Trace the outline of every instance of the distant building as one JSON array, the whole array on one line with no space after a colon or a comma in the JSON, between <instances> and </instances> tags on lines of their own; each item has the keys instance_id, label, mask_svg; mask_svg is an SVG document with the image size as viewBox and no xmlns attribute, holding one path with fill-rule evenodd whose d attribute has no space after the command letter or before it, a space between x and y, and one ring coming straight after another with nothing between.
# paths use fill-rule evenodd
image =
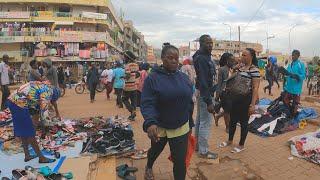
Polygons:
<instances>
[{"instance_id":1,"label":"distant building","mask_svg":"<svg viewBox=\"0 0 320 180\"><path fill-rule=\"evenodd\" d=\"M180 59L187 57L191 56L190 55L190 50L189 46L180 46L179 49L179 53Z\"/></svg>"},{"instance_id":2,"label":"distant building","mask_svg":"<svg viewBox=\"0 0 320 180\"><path fill-rule=\"evenodd\" d=\"M155 59L154 48L151 46L147 46L147 62L153 63L154 61L155 63L156 57Z\"/></svg>"},{"instance_id":3,"label":"distant building","mask_svg":"<svg viewBox=\"0 0 320 180\"><path fill-rule=\"evenodd\" d=\"M239 41L231 41L231 44L230 41L222 40L214 40L214 45L212 53L215 56L220 57L223 53L228 52L229 52L235 55L239 55L239 53L247 48L253 48L256 52L259 57L263 50L263 46L261 44L257 43L243 42L242 40L239 44Z\"/></svg>"},{"instance_id":4,"label":"distant building","mask_svg":"<svg viewBox=\"0 0 320 180\"><path fill-rule=\"evenodd\" d=\"M124 21L124 33L125 37L124 46L124 50L129 50L133 52L140 60L145 60L147 57L147 45L144 39L144 36L140 33L142 32L138 32L134 26L132 21L128 20L129 21Z\"/></svg>"}]
</instances>

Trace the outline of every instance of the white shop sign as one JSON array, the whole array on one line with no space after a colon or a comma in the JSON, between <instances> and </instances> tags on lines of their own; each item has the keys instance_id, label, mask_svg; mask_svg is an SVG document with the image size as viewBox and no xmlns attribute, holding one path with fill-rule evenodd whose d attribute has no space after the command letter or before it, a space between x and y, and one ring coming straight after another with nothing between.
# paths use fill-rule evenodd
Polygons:
<instances>
[{"instance_id":1,"label":"white shop sign","mask_svg":"<svg viewBox=\"0 0 320 180\"><path fill-rule=\"evenodd\" d=\"M97 19L107 20L108 15L106 14L99 13L87 12L82 12L82 17L88 18Z\"/></svg>"}]
</instances>

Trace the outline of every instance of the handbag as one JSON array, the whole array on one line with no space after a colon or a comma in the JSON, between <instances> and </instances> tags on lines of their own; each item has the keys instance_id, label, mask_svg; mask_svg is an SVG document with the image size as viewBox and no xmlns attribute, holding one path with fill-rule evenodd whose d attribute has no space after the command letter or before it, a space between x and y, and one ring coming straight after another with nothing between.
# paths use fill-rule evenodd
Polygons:
<instances>
[{"instance_id":1,"label":"handbag","mask_svg":"<svg viewBox=\"0 0 320 180\"><path fill-rule=\"evenodd\" d=\"M233 97L245 96L249 95L252 91L252 80L251 78L246 76L246 72L239 71L237 72L226 80L226 92L232 96Z\"/></svg>"}]
</instances>

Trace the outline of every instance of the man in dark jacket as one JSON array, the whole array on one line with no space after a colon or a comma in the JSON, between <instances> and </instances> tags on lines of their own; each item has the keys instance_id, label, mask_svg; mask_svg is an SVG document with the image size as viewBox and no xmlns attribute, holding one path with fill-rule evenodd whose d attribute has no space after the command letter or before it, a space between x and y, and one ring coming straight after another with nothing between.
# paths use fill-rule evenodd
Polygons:
<instances>
[{"instance_id":1,"label":"man in dark jacket","mask_svg":"<svg viewBox=\"0 0 320 180\"><path fill-rule=\"evenodd\" d=\"M211 52L213 48L213 43L212 38L208 35L202 35L199 40L200 42L200 48L193 57L196 74L197 75L196 80L196 90L201 92L198 98L198 108L196 124L195 128L195 132L197 140L197 146L200 157L204 158L213 159L217 159L217 154L209 151L208 140L210 133L213 115L214 111L213 98L212 98L214 86L213 87L214 78L216 74L216 68L211 56Z\"/></svg>"},{"instance_id":2,"label":"man in dark jacket","mask_svg":"<svg viewBox=\"0 0 320 180\"><path fill-rule=\"evenodd\" d=\"M91 65L88 72L87 77L87 82L89 87L90 93L90 101L92 104L95 100L95 94L96 88L99 82L99 77L100 77L97 69L95 65L96 64L91 64Z\"/></svg>"}]
</instances>

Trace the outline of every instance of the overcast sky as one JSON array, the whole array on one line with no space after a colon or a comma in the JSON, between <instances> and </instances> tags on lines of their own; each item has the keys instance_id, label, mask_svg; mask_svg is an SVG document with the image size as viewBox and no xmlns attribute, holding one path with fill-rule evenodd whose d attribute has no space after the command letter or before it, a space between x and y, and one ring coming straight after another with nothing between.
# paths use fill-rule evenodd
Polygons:
<instances>
[{"instance_id":1,"label":"overcast sky","mask_svg":"<svg viewBox=\"0 0 320 180\"><path fill-rule=\"evenodd\" d=\"M304 56L320 55L320 0L264 0L245 0L133 0L111 0L118 12L121 7L126 19L131 19L137 29L143 33L148 44L158 47L164 42L170 42L176 45L187 44L189 40L194 40L202 34L206 33L217 39L229 39L229 27L222 24L225 23L232 25L232 40L238 39L237 30L237 26L241 26L241 39L250 42L261 42L266 49L266 41L267 33L276 37L269 40L269 49L275 51L279 51L287 54L289 50L289 31L292 26L297 25L291 32L291 40L292 48L299 49ZM252 20L249 24L250 18Z\"/></svg>"}]
</instances>

